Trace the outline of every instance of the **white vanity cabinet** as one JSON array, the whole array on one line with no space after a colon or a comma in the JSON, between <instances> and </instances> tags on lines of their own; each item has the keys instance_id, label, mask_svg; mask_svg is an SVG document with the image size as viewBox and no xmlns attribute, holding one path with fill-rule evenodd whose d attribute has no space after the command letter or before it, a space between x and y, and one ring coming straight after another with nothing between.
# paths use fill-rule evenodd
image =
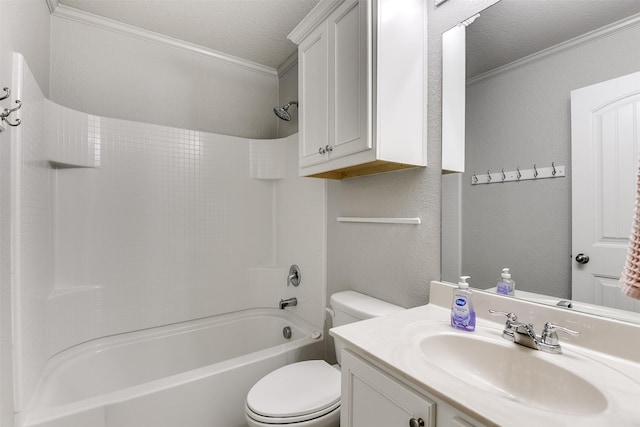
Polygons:
<instances>
[{"instance_id":1,"label":"white vanity cabinet","mask_svg":"<svg viewBox=\"0 0 640 427\"><path fill-rule=\"evenodd\" d=\"M341 368L342 376L342 382L341 427L478 427L484 426L431 394L408 387L403 382L349 351L343 351Z\"/></svg>"},{"instance_id":2,"label":"white vanity cabinet","mask_svg":"<svg viewBox=\"0 0 640 427\"><path fill-rule=\"evenodd\" d=\"M300 175L339 179L426 165L426 139L423 131L426 111L425 92L425 14L423 0L322 0L288 37L298 45L300 162Z\"/></svg>"}]
</instances>

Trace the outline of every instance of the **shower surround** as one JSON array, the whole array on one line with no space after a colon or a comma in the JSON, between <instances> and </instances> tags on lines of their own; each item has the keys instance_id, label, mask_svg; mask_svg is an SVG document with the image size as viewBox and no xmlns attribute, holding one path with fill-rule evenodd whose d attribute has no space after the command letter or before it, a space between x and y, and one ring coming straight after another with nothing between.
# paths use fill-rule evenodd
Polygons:
<instances>
[{"instance_id":1,"label":"shower surround","mask_svg":"<svg viewBox=\"0 0 640 427\"><path fill-rule=\"evenodd\" d=\"M16 272L12 286L12 314L14 326L14 379L18 412L26 408L48 358L73 346L96 338L257 307L276 307L279 299L296 296L300 304L290 310L321 330L324 318L325 278L325 182L297 177L297 135L277 140L254 140L94 116L65 108L45 99L19 53L14 55L14 93L23 100L22 125L11 131L11 195L3 194L3 200L11 198L12 268ZM305 279L299 288L286 288L288 265L299 264Z\"/></svg>"}]
</instances>

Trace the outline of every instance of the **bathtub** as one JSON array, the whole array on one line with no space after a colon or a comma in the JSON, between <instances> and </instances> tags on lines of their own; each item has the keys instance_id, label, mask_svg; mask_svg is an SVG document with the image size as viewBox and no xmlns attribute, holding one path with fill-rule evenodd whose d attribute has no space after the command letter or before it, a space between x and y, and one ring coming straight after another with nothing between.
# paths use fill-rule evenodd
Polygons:
<instances>
[{"instance_id":1,"label":"bathtub","mask_svg":"<svg viewBox=\"0 0 640 427\"><path fill-rule=\"evenodd\" d=\"M244 400L251 386L263 376L277 368L297 361L321 357L323 349L322 339L310 324L285 310L269 309L254 309L104 338L76 346L53 357L48 364L21 423L24 427L223 427L246 426L244 418ZM283 337L283 330L288 325L292 331L290 340Z\"/></svg>"}]
</instances>

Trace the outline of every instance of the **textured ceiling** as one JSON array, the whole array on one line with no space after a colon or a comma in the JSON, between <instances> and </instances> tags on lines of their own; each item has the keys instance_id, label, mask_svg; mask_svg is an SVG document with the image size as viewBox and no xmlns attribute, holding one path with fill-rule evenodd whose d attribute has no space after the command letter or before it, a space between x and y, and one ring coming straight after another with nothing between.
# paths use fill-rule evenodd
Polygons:
<instances>
[{"instance_id":1,"label":"textured ceiling","mask_svg":"<svg viewBox=\"0 0 640 427\"><path fill-rule=\"evenodd\" d=\"M144 29L159 33L213 50L275 68L282 64L296 49L295 45L286 38L288 34L318 2L318 0L60 0L61 4Z\"/></svg>"},{"instance_id":2,"label":"textured ceiling","mask_svg":"<svg viewBox=\"0 0 640 427\"><path fill-rule=\"evenodd\" d=\"M640 0L502 0L484 11L467 29L467 76L472 77L586 33L640 12Z\"/></svg>"},{"instance_id":3,"label":"textured ceiling","mask_svg":"<svg viewBox=\"0 0 640 427\"><path fill-rule=\"evenodd\" d=\"M213 50L275 68L282 64L297 47L285 37L320 0L59 0L61 4L165 35ZM508 63L634 14L640 13L640 0L502 0L480 14L479 18L467 28L467 72L470 77Z\"/></svg>"}]
</instances>

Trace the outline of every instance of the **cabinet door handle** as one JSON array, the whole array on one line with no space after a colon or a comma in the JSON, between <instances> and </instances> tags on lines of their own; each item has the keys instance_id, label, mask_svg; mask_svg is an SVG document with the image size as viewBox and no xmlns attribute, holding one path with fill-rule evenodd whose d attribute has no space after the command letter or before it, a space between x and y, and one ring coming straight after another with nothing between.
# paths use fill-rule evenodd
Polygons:
<instances>
[{"instance_id":1,"label":"cabinet door handle","mask_svg":"<svg viewBox=\"0 0 640 427\"><path fill-rule=\"evenodd\" d=\"M326 145L325 150L327 152L331 152L333 151L333 147L329 145Z\"/></svg>"},{"instance_id":2,"label":"cabinet door handle","mask_svg":"<svg viewBox=\"0 0 640 427\"><path fill-rule=\"evenodd\" d=\"M326 150L324 148L320 147L318 151L321 155L326 153Z\"/></svg>"},{"instance_id":3,"label":"cabinet door handle","mask_svg":"<svg viewBox=\"0 0 640 427\"><path fill-rule=\"evenodd\" d=\"M412 427L424 427L425 425L424 420L421 418L415 419L417 418L411 418L409 422L409 426Z\"/></svg>"}]
</instances>

